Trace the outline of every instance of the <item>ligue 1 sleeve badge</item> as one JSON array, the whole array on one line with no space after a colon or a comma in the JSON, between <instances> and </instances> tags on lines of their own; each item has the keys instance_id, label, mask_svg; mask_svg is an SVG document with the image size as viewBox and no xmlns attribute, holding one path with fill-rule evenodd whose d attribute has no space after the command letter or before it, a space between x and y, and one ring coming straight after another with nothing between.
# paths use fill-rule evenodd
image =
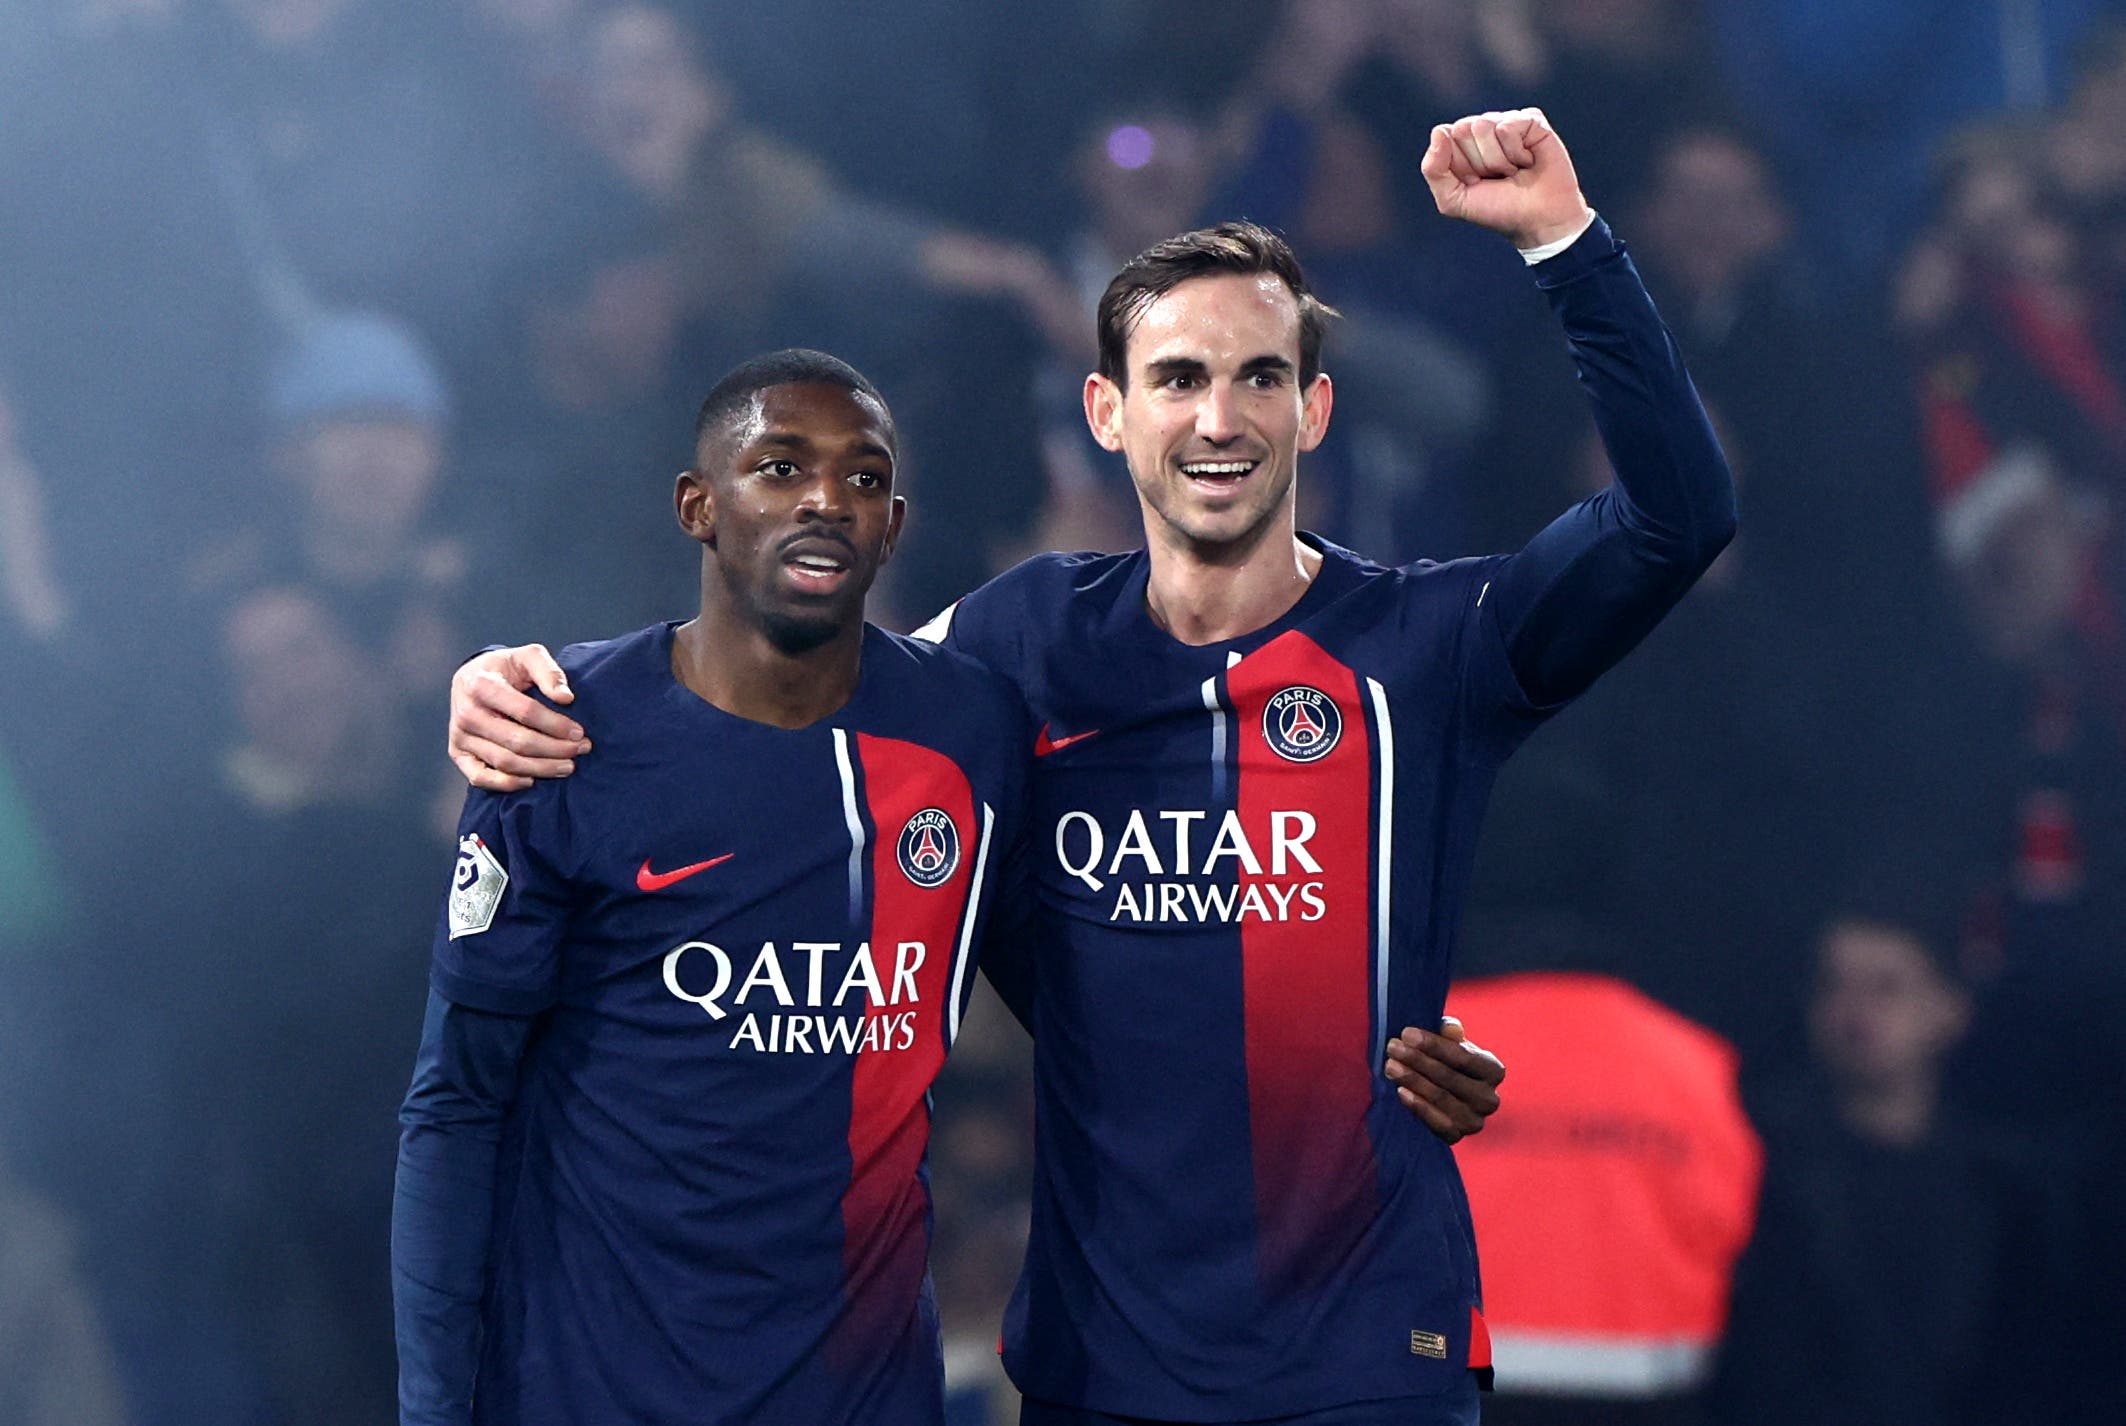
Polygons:
<instances>
[{"instance_id":1,"label":"ligue 1 sleeve badge","mask_svg":"<svg viewBox=\"0 0 2126 1426\"><path fill-rule=\"evenodd\" d=\"M508 873L477 833L460 837L447 914L450 940L483 932L491 926L508 882Z\"/></svg>"},{"instance_id":2,"label":"ligue 1 sleeve badge","mask_svg":"<svg viewBox=\"0 0 2126 1426\"><path fill-rule=\"evenodd\" d=\"M935 888L950 878L959 863L960 839L955 825L945 812L934 807L924 809L912 815L899 834L896 847L898 865L910 881L922 888Z\"/></svg>"},{"instance_id":3,"label":"ligue 1 sleeve badge","mask_svg":"<svg viewBox=\"0 0 2126 1426\"><path fill-rule=\"evenodd\" d=\"M1273 751L1290 762L1309 763L1328 755L1339 742L1343 726L1343 715L1334 700L1324 692L1308 685L1292 685L1275 694L1266 705L1263 718L1263 737Z\"/></svg>"}]
</instances>

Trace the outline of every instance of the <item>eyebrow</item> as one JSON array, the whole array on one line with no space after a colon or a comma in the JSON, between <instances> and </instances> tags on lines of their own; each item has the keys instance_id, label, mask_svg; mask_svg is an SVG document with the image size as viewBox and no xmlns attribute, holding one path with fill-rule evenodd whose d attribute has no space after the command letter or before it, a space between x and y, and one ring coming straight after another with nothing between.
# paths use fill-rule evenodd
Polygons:
<instances>
[{"instance_id":1,"label":"eyebrow","mask_svg":"<svg viewBox=\"0 0 2126 1426\"><path fill-rule=\"evenodd\" d=\"M1199 359L1183 357L1168 357L1147 363L1146 376L1156 381L1179 375L1208 376L1208 366ZM1241 366L1239 375L1243 378L1265 372L1291 373L1295 365L1288 359L1278 354L1263 354L1250 359Z\"/></svg>"},{"instance_id":2,"label":"eyebrow","mask_svg":"<svg viewBox=\"0 0 2126 1426\"><path fill-rule=\"evenodd\" d=\"M1208 374L1208 368L1202 361L1190 358L1170 357L1152 361L1147 364L1145 374L1150 380L1157 381L1180 375L1203 376Z\"/></svg>"},{"instance_id":3,"label":"eyebrow","mask_svg":"<svg viewBox=\"0 0 2126 1426\"><path fill-rule=\"evenodd\" d=\"M808 435L793 431L774 431L764 433L746 444L745 450L782 449L808 453L814 449L816 444ZM891 450L875 441L864 439L854 442L853 449L857 454L883 460L890 464L895 458Z\"/></svg>"}]
</instances>

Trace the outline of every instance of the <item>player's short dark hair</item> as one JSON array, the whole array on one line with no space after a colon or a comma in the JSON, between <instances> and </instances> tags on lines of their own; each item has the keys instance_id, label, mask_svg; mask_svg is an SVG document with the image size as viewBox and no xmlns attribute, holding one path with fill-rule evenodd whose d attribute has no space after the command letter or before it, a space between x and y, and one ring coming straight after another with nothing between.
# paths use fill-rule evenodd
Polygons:
<instances>
[{"instance_id":1,"label":"player's short dark hair","mask_svg":"<svg viewBox=\"0 0 2126 1426\"><path fill-rule=\"evenodd\" d=\"M1100 374L1126 387L1126 344L1144 311L1152 302L1184 281L1197 277L1229 273L1244 275L1270 273L1282 280L1298 302L1300 333L1300 382L1309 384L1320 371L1320 355L1328 323L1341 314L1315 296L1289 243L1273 230L1251 221L1231 221L1162 240L1130 260L1109 284L1100 301L1097 318Z\"/></svg>"},{"instance_id":2,"label":"player's short dark hair","mask_svg":"<svg viewBox=\"0 0 2126 1426\"><path fill-rule=\"evenodd\" d=\"M694 427L695 449L744 409L759 392L779 385L816 383L836 386L875 402L883 416L889 445L897 451L897 435L891 410L877 387L853 366L825 352L803 348L789 348L753 357L733 368L712 387L699 408Z\"/></svg>"}]
</instances>

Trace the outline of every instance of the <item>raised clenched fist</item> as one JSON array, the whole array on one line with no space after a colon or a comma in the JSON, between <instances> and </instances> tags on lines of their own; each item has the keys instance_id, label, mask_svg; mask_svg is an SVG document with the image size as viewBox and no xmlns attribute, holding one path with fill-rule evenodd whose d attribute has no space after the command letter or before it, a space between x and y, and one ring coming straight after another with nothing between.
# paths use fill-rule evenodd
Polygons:
<instances>
[{"instance_id":1,"label":"raised clenched fist","mask_svg":"<svg viewBox=\"0 0 2126 1426\"><path fill-rule=\"evenodd\" d=\"M1434 128L1421 168L1440 212L1501 233L1523 250L1577 234L1593 218L1564 145L1539 108L1471 115Z\"/></svg>"}]
</instances>

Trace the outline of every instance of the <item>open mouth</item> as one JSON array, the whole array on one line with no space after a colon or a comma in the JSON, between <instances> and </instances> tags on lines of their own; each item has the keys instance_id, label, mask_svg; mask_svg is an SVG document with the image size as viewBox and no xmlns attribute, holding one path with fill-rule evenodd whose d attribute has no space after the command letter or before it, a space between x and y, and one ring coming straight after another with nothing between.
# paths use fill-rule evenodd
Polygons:
<instances>
[{"instance_id":1,"label":"open mouth","mask_svg":"<svg viewBox=\"0 0 2126 1426\"><path fill-rule=\"evenodd\" d=\"M793 582L802 592L824 594L837 590L853 574L854 562L850 552L833 542L809 541L785 551L782 564Z\"/></svg>"},{"instance_id":2,"label":"open mouth","mask_svg":"<svg viewBox=\"0 0 2126 1426\"><path fill-rule=\"evenodd\" d=\"M1261 464L1254 459L1222 459L1218 460L1196 460L1181 462L1178 467L1184 476L1198 491L1214 495L1230 493L1238 488Z\"/></svg>"}]
</instances>

